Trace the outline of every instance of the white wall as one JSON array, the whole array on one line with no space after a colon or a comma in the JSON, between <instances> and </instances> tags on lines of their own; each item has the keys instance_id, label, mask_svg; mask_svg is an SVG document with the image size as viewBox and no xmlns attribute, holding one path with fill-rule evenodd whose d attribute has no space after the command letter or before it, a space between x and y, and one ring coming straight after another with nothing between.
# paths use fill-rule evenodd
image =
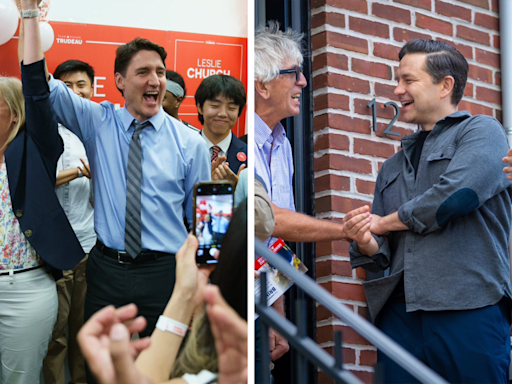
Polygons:
<instances>
[{"instance_id":1,"label":"white wall","mask_svg":"<svg viewBox=\"0 0 512 384\"><path fill-rule=\"evenodd\" d=\"M50 0L50 10L48 16L48 21L54 21L84 23L150 29L175 31L247 38L248 25L247 20L247 0L84 0Z\"/></svg>"}]
</instances>

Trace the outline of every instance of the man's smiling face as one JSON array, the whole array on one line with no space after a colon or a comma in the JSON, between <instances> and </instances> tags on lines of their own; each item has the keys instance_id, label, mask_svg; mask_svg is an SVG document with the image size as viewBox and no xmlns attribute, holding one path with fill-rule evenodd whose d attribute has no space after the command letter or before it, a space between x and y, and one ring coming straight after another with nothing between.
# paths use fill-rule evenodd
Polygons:
<instances>
[{"instance_id":1,"label":"man's smiling face","mask_svg":"<svg viewBox=\"0 0 512 384\"><path fill-rule=\"evenodd\" d=\"M129 64L124 75L120 73L116 73L116 85L123 93L128 111L138 120L142 122L157 114L161 107L165 92L166 79L165 76L165 66L159 54L155 51L145 50L141 50L134 55Z\"/></svg>"},{"instance_id":2,"label":"man's smiling face","mask_svg":"<svg viewBox=\"0 0 512 384\"><path fill-rule=\"evenodd\" d=\"M93 86L89 77L86 72L80 71L65 73L59 78L66 84L68 88L72 89L74 93L82 97L87 99L91 99L93 92Z\"/></svg>"},{"instance_id":3,"label":"man's smiling face","mask_svg":"<svg viewBox=\"0 0 512 384\"><path fill-rule=\"evenodd\" d=\"M443 87L442 83L435 84L430 74L426 72L425 66L427 54L406 54L402 59L397 70L396 80L399 82L393 93L398 96L399 100L402 104L401 112L405 122L418 124L424 126L434 125L437 121L438 110L440 106L441 96L441 92Z\"/></svg>"},{"instance_id":4,"label":"man's smiling face","mask_svg":"<svg viewBox=\"0 0 512 384\"><path fill-rule=\"evenodd\" d=\"M212 100L206 100L203 105L204 106L197 105L199 112L203 115L204 123L204 131L208 138L215 144L216 144L226 138L238 119L240 108L232 99L228 99L222 95L218 95Z\"/></svg>"},{"instance_id":5,"label":"man's smiling face","mask_svg":"<svg viewBox=\"0 0 512 384\"><path fill-rule=\"evenodd\" d=\"M276 78L270 81L267 86L270 93L270 98L282 120L287 117L297 116L300 112L300 97L303 88L307 86L307 81L304 75L301 73L298 82L296 79L296 73L287 73L280 75ZM282 69L289 69L301 64L286 61L282 67Z\"/></svg>"}]
</instances>

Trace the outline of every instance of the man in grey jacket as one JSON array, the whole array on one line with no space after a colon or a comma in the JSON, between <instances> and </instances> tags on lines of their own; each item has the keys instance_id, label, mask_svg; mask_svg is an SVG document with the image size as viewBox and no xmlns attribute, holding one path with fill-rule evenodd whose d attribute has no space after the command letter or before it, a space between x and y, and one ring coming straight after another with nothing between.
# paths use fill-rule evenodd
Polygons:
<instances>
[{"instance_id":1,"label":"man in grey jacket","mask_svg":"<svg viewBox=\"0 0 512 384\"><path fill-rule=\"evenodd\" d=\"M396 75L398 83L395 92L402 104L402 113L406 122L418 124L422 129L402 139L402 150L384 163L377 180L372 213L348 214L344 219L348 233L357 240L351 245L351 264L375 272L389 268L384 277L365 283L369 314L378 327L429 366L451 382L478 383L508 383L508 369L510 362L510 298L512 294L507 244L511 226L511 184L503 173L502 157L506 155L508 148L507 139L499 122L488 116L472 116L466 111L457 111L457 105L462 97L467 78L468 64L457 50L443 42L428 40L415 40L406 44L399 53L400 63ZM414 378L379 352L377 359L385 364L385 382L402 383L416 382Z\"/></svg>"}]
</instances>

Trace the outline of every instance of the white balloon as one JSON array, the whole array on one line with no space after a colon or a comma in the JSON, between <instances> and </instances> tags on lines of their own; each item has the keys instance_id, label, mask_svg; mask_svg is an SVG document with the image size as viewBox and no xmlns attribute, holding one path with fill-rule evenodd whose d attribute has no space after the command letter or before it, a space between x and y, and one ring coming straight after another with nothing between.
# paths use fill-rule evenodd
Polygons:
<instances>
[{"instance_id":1,"label":"white balloon","mask_svg":"<svg viewBox=\"0 0 512 384\"><path fill-rule=\"evenodd\" d=\"M54 41L54 32L52 27L49 23L45 22L40 22L39 24L42 43L42 47L44 52L48 51L52 46Z\"/></svg>"},{"instance_id":2,"label":"white balloon","mask_svg":"<svg viewBox=\"0 0 512 384\"><path fill-rule=\"evenodd\" d=\"M18 12L17 8L15 4L12 0L0 0L0 45L2 45L9 41L14 35L16 31L18 24Z\"/></svg>"},{"instance_id":3,"label":"white balloon","mask_svg":"<svg viewBox=\"0 0 512 384\"><path fill-rule=\"evenodd\" d=\"M38 6L40 14L40 21L47 21L50 7L50 0L42 0L39 4Z\"/></svg>"}]
</instances>

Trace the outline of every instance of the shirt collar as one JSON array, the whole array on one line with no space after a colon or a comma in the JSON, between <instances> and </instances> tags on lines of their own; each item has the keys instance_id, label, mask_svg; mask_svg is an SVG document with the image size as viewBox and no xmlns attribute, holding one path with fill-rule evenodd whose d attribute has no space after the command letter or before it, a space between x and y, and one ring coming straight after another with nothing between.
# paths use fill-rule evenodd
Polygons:
<instances>
[{"instance_id":1,"label":"shirt collar","mask_svg":"<svg viewBox=\"0 0 512 384\"><path fill-rule=\"evenodd\" d=\"M161 107L159 112L148 120L155 129L157 131L159 131L163 124L165 120L165 113ZM125 131L128 131L134 119L135 119L127 109L126 106L121 109L121 119L122 125Z\"/></svg>"},{"instance_id":2,"label":"shirt collar","mask_svg":"<svg viewBox=\"0 0 512 384\"><path fill-rule=\"evenodd\" d=\"M254 132L255 142L260 150L272 135L277 145L278 144L282 144L285 140L286 134L284 127L280 122L274 126L273 130L269 128L267 124L255 113L254 116Z\"/></svg>"},{"instance_id":3,"label":"shirt collar","mask_svg":"<svg viewBox=\"0 0 512 384\"><path fill-rule=\"evenodd\" d=\"M457 119L463 120L471 116L470 112L466 110L462 110L464 111L457 111L451 114L446 116L438 121L436 124L449 123L451 123L450 122L446 120Z\"/></svg>"},{"instance_id":4,"label":"shirt collar","mask_svg":"<svg viewBox=\"0 0 512 384\"><path fill-rule=\"evenodd\" d=\"M453 120L463 120L471 116L470 112L466 110L461 111L457 111L451 114L446 116L438 121L435 126L433 130L435 130L439 127L446 126L444 125L452 124ZM410 141L415 141L419 135L420 130L406 136L401 139L402 143L403 144Z\"/></svg>"},{"instance_id":5,"label":"shirt collar","mask_svg":"<svg viewBox=\"0 0 512 384\"><path fill-rule=\"evenodd\" d=\"M229 147L231 143L232 135L232 134L231 130L224 140L216 144L213 144L204 133L202 129L201 134L204 140L206 141L208 148L211 148L216 145L221 149L221 151L227 154Z\"/></svg>"}]
</instances>

